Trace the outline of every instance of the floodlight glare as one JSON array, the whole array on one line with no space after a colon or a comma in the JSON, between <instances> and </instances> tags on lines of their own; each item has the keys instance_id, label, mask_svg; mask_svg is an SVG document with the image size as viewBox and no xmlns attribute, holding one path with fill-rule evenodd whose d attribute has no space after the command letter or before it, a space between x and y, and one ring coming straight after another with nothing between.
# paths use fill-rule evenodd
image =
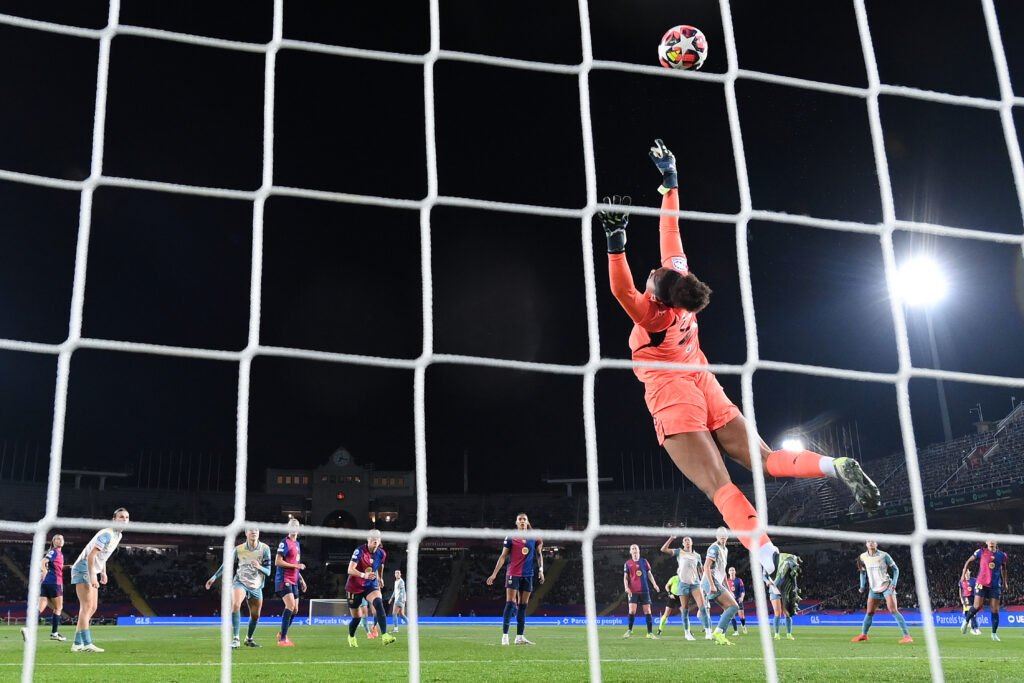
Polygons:
<instances>
[{"instance_id":1,"label":"floodlight glare","mask_svg":"<svg viewBox=\"0 0 1024 683\"><path fill-rule=\"evenodd\" d=\"M792 452L799 452L804 450L804 445L801 439L795 438L788 438L783 440L781 449Z\"/></svg>"},{"instance_id":2,"label":"floodlight glare","mask_svg":"<svg viewBox=\"0 0 1024 683\"><path fill-rule=\"evenodd\" d=\"M948 289L948 283L945 273L935 261L927 258L919 258L909 261L901 266L897 275L897 281L898 293L903 303L909 306L915 306L932 304L944 298Z\"/></svg>"}]
</instances>

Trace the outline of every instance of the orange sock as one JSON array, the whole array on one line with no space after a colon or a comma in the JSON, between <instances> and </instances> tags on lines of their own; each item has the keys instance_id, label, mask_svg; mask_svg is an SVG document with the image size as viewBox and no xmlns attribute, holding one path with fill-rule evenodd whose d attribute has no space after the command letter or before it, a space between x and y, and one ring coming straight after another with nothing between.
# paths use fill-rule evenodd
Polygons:
<instances>
[{"instance_id":1,"label":"orange sock","mask_svg":"<svg viewBox=\"0 0 1024 683\"><path fill-rule=\"evenodd\" d=\"M733 531L739 533L756 528L759 524L759 518L754 508L735 484L729 483L718 490L713 497L713 502L720 512L728 527ZM756 540L743 536L738 536L741 543L750 550L758 550L761 546L772 543L766 533L762 534L760 538Z\"/></svg>"},{"instance_id":2,"label":"orange sock","mask_svg":"<svg viewBox=\"0 0 1024 683\"><path fill-rule=\"evenodd\" d=\"M812 478L822 478L826 476L822 471L821 464L822 459L826 457L820 454L805 450L797 452L782 450L772 451L768 457L765 469L769 475L777 477Z\"/></svg>"}]
</instances>

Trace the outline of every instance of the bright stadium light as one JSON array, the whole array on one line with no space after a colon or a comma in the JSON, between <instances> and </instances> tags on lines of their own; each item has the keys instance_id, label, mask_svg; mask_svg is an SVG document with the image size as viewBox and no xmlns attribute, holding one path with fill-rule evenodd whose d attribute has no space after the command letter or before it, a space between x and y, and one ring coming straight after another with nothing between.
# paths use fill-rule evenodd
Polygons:
<instances>
[{"instance_id":1,"label":"bright stadium light","mask_svg":"<svg viewBox=\"0 0 1024 683\"><path fill-rule=\"evenodd\" d=\"M798 438L791 437L783 440L781 449L792 452L799 452L804 450L804 444L802 440Z\"/></svg>"},{"instance_id":2,"label":"bright stadium light","mask_svg":"<svg viewBox=\"0 0 1024 683\"><path fill-rule=\"evenodd\" d=\"M898 295L904 304L908 306L927 306L942 300L948 291L948 282L945 274L939 264L930 258L920 257L907 262L900 267L897 276Z\"/></svg>"}]
</instances>

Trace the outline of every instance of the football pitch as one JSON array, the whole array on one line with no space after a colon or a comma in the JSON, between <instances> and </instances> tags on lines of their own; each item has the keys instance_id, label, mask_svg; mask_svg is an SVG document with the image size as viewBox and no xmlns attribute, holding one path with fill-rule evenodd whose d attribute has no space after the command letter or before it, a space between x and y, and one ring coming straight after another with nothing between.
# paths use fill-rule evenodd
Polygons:
<instances>
[{"instance_id":1,"label":"football pitch","mask_svg":"<svg viewBox=\"0 0 1024 683\"><path fill-rule=\"evenodd\" d=\"M175 627L94 627L93 640L105 653L71 653L71 643L47 640L49 628L41 628L34 680L43 681L217 681L220 677L219 628L211 626ZM528 626L527 634L536 646L500 646L500 628L489 626L433 626L421 628L421 681L551 680L586 681L589 677L585 627ZM296 626L290 632L295 648L276 647L274 627L259 628L255 637L264 647L235 650L233 665L234 681L399 681L408 679L408 646L403 627L395 644L385 647L380 640L367 640L360 627L358 649L348 648L343 626ZM680 627L670 625L659 640L646 640L644 625L638 624L631 639L623 639L620 627L600 627L600 652L603 681L669 680L746 681L764 680L760 641L755 627L748 634L736 636L732 647L713 645L696 632L698 641L685 641ZM872 629L869 643L850 643L858 629L816 626L794 630L795 641L774 641L781 681L788 681L931 680L922 629L912 629L915 643L898 646L899 630L891 626ZM991 641L987 628L981 636L962 635L956 628L939 628L938 632L946 680L1021 681L1021 629L1003 629L1000 643ZM4 626L0 628L0 681L20 680L24 645L18 627ZM61 632L71 638L74 631L66 627Z\"/></svg>"}]
</instances>

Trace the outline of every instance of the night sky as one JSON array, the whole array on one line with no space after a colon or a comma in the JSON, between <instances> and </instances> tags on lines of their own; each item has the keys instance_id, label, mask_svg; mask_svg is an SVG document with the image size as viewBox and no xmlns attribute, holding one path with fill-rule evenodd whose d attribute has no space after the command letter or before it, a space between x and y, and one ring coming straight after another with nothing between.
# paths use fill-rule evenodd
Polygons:
<instances>
[{"instance_id":1,"label":"night sky","mask_svg":"<svg viewBox=\"0 0 1024 683\"><path fill-rule=\"evenodd\" d=\"M494 56L488 65L441 59L434 68L439 194L579 210L587 200L577 76L505 68L503 57L578 65L582 46L575 0L507 3L441 2L441 48ZM253 203L105 186L95 192L82 332L84 337L238 351L248 340ZM424 330L418 210L274 196L266 203L260 340L263 345L405 359L419 357ZM434 352L581 366L589 357L579 220L442 206L431 211ZM104 175L251 191L261 185L264 55L123 35L112 41L103 171ZM274 185L410 200L422 199L428 189L422 66L284 49L276 61ZM748 227L760 358L877 372L897 370L895 336L878 237L755 220ZM432 491L460 491L466 455L472 492L550 489L541 479L585 475L581 377L446 364L427 370L428 479ZM222 453L227 473L233 470L238 365L230 362L79 349L72 359L64 467L131 469L142 452ZM682 209L734 215L741 206L723 84L668 74L594 70L589 77L598 195L629 194L639 206L658 207L658 174L646 156L653 138L662 137L679 159ZM250 476L260 483L264 466L318 466L340 445L377 467L412 468L414 460L412 370L259 356L253 363L249 442ZM740 79L736 91L754 209L877 224L882 216L865 99ZM998 112L891 96L879 100L896 211L900 219L1020 235L1022 219ZM82 181L90 166L98 41L0 24L0 57L6 65L0 109L0 170ZM1019 246L901 232L896 235L897 259L925 251L947 266L952 293L931 312L942 369L1024 378L1024 273ZM57 344L68 336L80 193L0 180L0 339ZM1000 97L980 2L866 2L882 82L987 99ZM732 14L740 68L855 87L868 85L852 2L732 0ZM902 450L893 386L761 371L754 378L756 418L767 441L800 424L857 425L867 459ZM656 43L666 28L685 22L702 28L711 48L702 73L723 74L728 67L719 4L602 1L589 3L594 59L657 66ZM429 50L428 3L331 3L285 2L284 38L409 54ZM692 270L715 290L710 307L700 315L702 347L712 363L739 364L746 359L734 225L690 220L681 227ZM271 39L272 1L168 2L122 1L120 23L258 44ZM0 349L0 441L50 448L56 356ZM603 476L618 476L621 455L658 450L640 385L629 370L604 370L597 384L598 445ZM969 433L979 402L987 419L1002 418L1024 389L946 382L953 435ZM593 225L601 353L606 358L627 359L631 324L608 290L603 233ZM106 24L106 2L42 3L0 0L0 13L96 29ZM1024 5L1003 0L996 5L1015 92L1024 93ZM636 215L629 226L628 258L639 284L658 260L657 219ZM919 445L942 439L934 381L914 380L910 394ZM907 320L914 365L933 367L923 313L911 310ZM740 404L738 376L721 375L728 394ZM1024 107L1013 116L1022 140Z\"/></svg>"}]
</instances>

